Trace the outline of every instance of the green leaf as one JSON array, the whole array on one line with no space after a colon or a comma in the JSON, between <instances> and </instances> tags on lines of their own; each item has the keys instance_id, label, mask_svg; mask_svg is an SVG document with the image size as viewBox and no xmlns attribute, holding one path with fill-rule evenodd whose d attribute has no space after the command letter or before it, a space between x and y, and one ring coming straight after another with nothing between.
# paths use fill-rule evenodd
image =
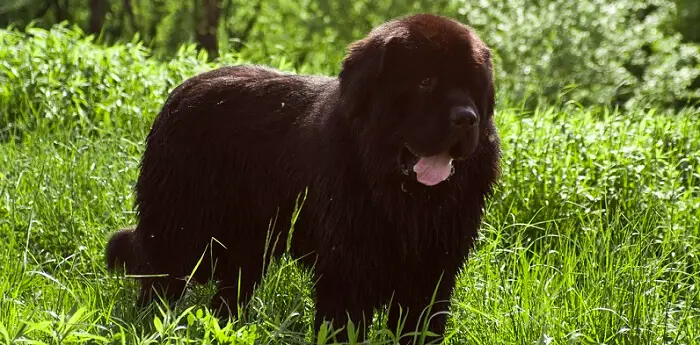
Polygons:
<instances>
[{"instance_id":1,"label":"green leaf","mask_svg":"<svg viewBox=\"0 0 700 345\"><path fill-rule=\"evenodd\" d=\"M153 324L154 322L154 326L158 332L162 334L163 332L163 326L162 322L158 316L155 316L154 319Z\"/></svg>"}]
</instances>

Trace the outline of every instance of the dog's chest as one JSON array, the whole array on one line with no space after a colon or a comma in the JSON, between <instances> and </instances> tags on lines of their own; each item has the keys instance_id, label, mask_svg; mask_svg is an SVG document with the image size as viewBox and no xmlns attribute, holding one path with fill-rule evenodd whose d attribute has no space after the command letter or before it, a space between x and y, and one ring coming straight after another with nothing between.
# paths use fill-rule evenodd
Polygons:
<instances>
[{"instance_id":1,"label":"dog's chest","mask_svg":"<svg viewBox=\"0 0 700 345\"><path fill-rule=\"evenodd\" d=\"M413 258L418 261L423 256L431 256L459 251L464 242L470 240L468 227L470 223L456 200L443 200L443 202L433 202L429 199L423 200L404 199L372 200L368 197L351 198L340 196L330 196L322 202L315 204L315 233L318 244L329 244L332 252L355 256L359 260L363 257L377 257L380 252L385 260L396 257L406 260Z\"/></svg>"}]
</instances>

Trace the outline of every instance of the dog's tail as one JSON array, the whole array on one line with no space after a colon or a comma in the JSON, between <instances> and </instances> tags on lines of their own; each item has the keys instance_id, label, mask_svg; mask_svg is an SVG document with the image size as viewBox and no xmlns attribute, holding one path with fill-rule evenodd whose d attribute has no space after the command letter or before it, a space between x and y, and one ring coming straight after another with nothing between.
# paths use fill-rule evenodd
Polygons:
<instances>
[{"instance_id":1,"label":"dog's tail","mask_svg":"<svg viewBox=\"0 0 700 345\"><path fill-rule=\"evenodd\" d=\"M138 246L136 234L133 228L120 230L112 235L107 244L105 253L108 271L114 271L125 267L127 273L132 273L136 268L135 266L138 254Z\"/></svg>"}]
</instances>

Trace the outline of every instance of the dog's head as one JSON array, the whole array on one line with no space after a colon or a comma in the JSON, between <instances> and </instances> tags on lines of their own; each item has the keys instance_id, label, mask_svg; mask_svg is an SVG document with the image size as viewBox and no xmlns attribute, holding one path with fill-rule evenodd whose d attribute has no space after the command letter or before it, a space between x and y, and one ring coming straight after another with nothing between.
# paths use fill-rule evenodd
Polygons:
<instances>
[{"instance_id":1,"label":"dog's head","mask_svg":"<svg viewBox=\"0 0 700 345\"><path fill-rule=\"evenodd\" d=\"M395 150L399 162L398 167L407 173L415 172L419 181L427 185L434 185L446 179L452 172L452 161L467 158L475 151L484 128L493 115L494 101L494 90L491 58L489 49L469 27L451 19L427 14L423 14L396 19L373 29L368 36L351 44L340 74L341 94L352 116L360 117L366 128Z\"/></svg>"}]
</instances>

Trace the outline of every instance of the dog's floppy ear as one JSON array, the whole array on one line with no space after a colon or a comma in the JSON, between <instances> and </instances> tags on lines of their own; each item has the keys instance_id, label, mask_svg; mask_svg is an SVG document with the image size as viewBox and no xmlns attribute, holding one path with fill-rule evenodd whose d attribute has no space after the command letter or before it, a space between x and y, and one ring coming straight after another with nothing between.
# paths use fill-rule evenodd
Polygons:
<instances>
[{"instance_id":1,"label":"dog's floppy ear","mask_svg":"<svg viewBox=\"0 0 700 345\"><path fill-rule=\"evenodd\" d=\"M370 36L354 42L349 45L347 54L342 63L342 67L339 76L341 96L350 114L362 110L357 108L360 104L367 104L368 98L379 80L386 63L388 53L392 45L398 43L398 37L383 38L382 36Z\"/></svg>"}]
</instances>

